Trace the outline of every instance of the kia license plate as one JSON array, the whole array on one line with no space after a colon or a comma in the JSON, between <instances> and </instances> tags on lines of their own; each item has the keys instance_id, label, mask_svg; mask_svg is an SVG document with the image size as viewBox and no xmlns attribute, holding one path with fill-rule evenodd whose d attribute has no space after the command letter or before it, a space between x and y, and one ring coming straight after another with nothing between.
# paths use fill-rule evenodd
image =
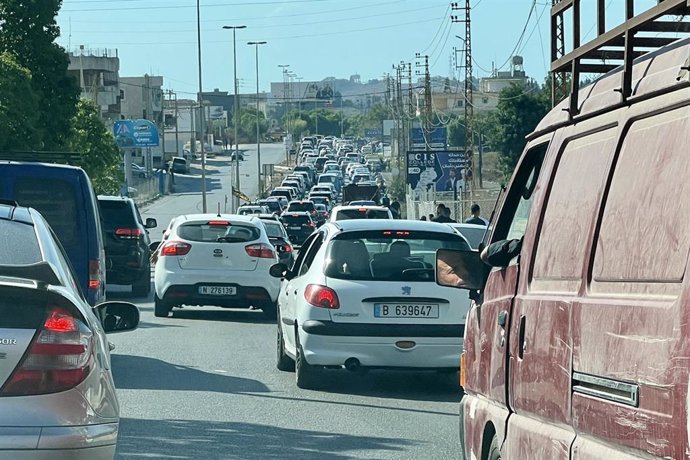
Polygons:
<instances>
[{"instance_id":1,"label":"kia license plate","mask_svg":"<svg viewBox=\"0 0 690 460\"><path fill-rule=\"evenodd\" d=\"M378 304L374 304L374 317L379 318L427 318L431 319L439 317L439 304Z\"/></svg>"},{"instance_id":2,"label":"kia license plate","mask_svg":"<svg viewBox=\"0 0 690 460\"><path fill-rule=\"evenodd\" d=\"M287 228L289 228L289 230L301 230L301 227L299 226L291 226Z\"/></svg>"},{"instance_id":3,"label":"kia license plate","mask_svg":"<svg viewBox=\"0 0 690 460\"><path fill-rule=\"evenodd\" d=\"M199 295L227 296L231 296L236 295L236 287L228 286L199 286L198 291Z\"/></svg>"}]
</instances>

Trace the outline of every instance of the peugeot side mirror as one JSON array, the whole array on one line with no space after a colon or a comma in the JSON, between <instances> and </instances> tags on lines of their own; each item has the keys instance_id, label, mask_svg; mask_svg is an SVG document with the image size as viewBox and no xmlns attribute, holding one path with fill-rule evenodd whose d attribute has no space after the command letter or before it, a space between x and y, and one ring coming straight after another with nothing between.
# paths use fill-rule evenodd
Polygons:
<instances>
[{"instance_id":1,"label":"peugeot side mirror","mask_svg":"<svg viewBox=\"0 0 690 460\"><path fill-rule=\"evenodd\" d=\"M272 265L269 269L269 273L272 277L279 278L284 278L288 279L289 270L286 264L280 263Z\"/></svg>"},{"instance_id":2,"label":"peugeot side mirror","mask_svg":"<svg viewBox=\"0 0 690 460\"><path fill-rule=\"evenodd\" d=\"M138 308L131 303L118 301L110 301L97 305L95 308L103 326L105 332L110 333L130 331L136 329L139 323L140 315Z\"/></svg>"},{"instance_id":3,"label":"peugeot side mirror","mask_svg":"<svg viewBox=\"0 0 690 460\"><path fill-rule=\"evenodd\" d=\"M149 229L158 227L157 226L157 220L154 218L148 218L146 219L145 228Z\"/></svg>"}]
</instances>

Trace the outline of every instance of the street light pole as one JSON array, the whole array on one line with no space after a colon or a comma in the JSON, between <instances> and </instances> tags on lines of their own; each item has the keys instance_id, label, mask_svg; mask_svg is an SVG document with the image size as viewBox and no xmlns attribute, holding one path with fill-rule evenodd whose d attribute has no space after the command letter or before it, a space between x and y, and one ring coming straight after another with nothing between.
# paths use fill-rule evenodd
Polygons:
<instances>
[{"instance_id":1,"label":"street light pole","mask_svg":"<svg viewBox=\"0 0 690 460\"><path fill-rule=\"evenodd\" d=\"M256 70L256 125L257 147L257 174L258 196L260 199L263 195L261 165L261 152L260 133L259 88L259 57L258 53L259 45L263 45L267 43L266 41L251 41L246 44L255 46Z\"/></svg>"},{"instance_id":2,"label":"street light pole","mask_svg":"<svg viewBox=\"0 0 690 460\"><path fill-rule=\"evenodd\" d=\"M223 29L233 29L233 56L234 78L233 89L234 87L234 113L233 117L234 121L235 158L235 176L234 187L240 192L240 163L239 154L238 131L239 117L240 119L239 108L239 100L237 80L236 46L236 30L246 28L245 24L238 26L223 26ZM236 211L240 204L239 199L233 195L234 209Z\"/></svg>"},{"instance_id":3,"label":"street light pole","mask_svg":"<svg viewBox=\"0 0 690 460\"><path fill-rule=\"evenodd\" d=\"M198 65L198 103L201 109L199 114L200 118L201 144L201 165L202 181L201 185L202 197L202 206L203 214L207 212L206 179L206 158L204 142L205 133L204 124L204 118L202 88L202 69L201 46L200 8L200 0L197 0L196 4L197 14L197 31Z\"/></svg>"}]
</instances>

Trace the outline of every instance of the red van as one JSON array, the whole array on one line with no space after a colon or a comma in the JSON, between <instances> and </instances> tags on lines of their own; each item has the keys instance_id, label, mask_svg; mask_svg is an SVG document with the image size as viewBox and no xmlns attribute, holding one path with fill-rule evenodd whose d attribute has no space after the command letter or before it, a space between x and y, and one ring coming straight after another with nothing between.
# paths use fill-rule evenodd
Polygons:
<instances>
[{"instance_id":1,"label":"red van","mask_svg":"<svg viewBox=\"0 0 690 460\"><path fill-rule=\"evenodd\" d=\"M464 459L515 459L690 459L690 75L690 40L680 40L667 45L609 73L562 101L545 117L531 135L490 227L484 259L493 265L481 270L478 253L437 252L438 283L469 289L474 302L467 319L460 369L464 396L460 404L460 436ZM682 2L665 0L652 10Z\"/></svg>"}]
</instances>

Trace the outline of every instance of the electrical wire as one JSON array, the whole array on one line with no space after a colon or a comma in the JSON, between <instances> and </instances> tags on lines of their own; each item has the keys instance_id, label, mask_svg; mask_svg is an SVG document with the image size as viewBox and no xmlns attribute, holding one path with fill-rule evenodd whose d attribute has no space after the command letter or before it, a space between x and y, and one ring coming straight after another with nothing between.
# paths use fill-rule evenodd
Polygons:
<instances>
[{"instance_id":1,"label":"electrical wire","mask_svg":"<svg viewBox=\"0 0 690 460\"><path fill-rule=\"evenodd\" d=\"M289 3L323 3L337 0L272 0L270 1L256 1L237 3L217 3L204 5L205 8L216 7L254 6L261 5L271 5ZM109 8L89 8L74 10L67 9L63 12L90 12L94 11L98 12L103 11L122 11L145 10L170 9L177 9L196 8L196 5L163 5L159 6L147 6L131 7ZM101 2L93 2L96 3L103 3Z\"/></svg>"},{"instance_id":2,"label":"electrical wire","mask_svg":"<svg viewBox=\"0 0 690 460\"><path fill-rule=\"evenodd\" d=\"M451 24L450 18L450 14L451 5L449 3L443 16L443 20L437 29L436 33L427 47L419 53L423 54L430 49L433 45L442 29L444 29L444 24Z\"/></svg>"}]
</instances>

